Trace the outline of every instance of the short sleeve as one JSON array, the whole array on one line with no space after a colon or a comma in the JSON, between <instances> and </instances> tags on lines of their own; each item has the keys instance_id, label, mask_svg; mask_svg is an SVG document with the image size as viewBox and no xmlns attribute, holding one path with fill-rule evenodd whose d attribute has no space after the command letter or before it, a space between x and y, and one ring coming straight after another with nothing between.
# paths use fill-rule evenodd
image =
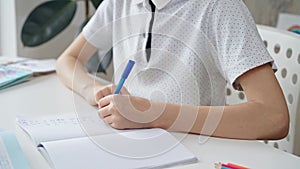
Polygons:
<instances>
[{"instance_id":1,"label":"short sleeve","mask_svg":"<svg viewBox=\"0 0 300 169\"><path fill-rule=\"evenodd\" d=\"M264 64L273 62L272 58L265 47L258 33L256 25L249 11L245 5L241 0L215 0L215 3L212 8L210 17L209 22L209 29L208 34L217 52L217 56L216 60L219 62L220 70L226 80L232 84L234 84L237 78L249 70Z\"/></svg>"},{"instance_id":2,"label":"short sleeve","mask_svg":"<svg viewBox=\"0 0 300 169\"><path fill-rule=\"evenodd\" d=\"M82 33L86 40L94 46L100 49L104 49L107 50L111 48L112 40L112 23L113 7L112 0L104 0L97 9L95 13L85 27L83 28Z\"/></svg>"}]
</instances>

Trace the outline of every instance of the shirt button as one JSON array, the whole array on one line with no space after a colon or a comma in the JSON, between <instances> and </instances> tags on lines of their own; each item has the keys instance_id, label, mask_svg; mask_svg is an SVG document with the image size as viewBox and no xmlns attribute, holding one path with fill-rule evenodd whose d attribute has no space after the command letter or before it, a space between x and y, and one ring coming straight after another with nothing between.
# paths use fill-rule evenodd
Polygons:
<instances>
[{"instance_id":1,"label":"shirt button","mask_svg":"<svg viewBox=\"0 0 300 169\"><path fill-rule=\"evenodd\" d=\"M143 37L145 38L146 37L146 33L143 33Z\"/></svg>"}]
</instances>

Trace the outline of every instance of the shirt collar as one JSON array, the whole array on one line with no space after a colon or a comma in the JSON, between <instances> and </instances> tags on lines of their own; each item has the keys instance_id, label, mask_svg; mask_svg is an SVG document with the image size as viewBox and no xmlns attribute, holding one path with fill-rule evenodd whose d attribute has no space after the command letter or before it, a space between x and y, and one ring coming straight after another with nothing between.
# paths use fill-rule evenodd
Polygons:
<instances>
[{"instance_id":1,"label":"shirt collar","mask_svg":"<svg viewBox=\"0 0 300 169\"><path fill-rule=\"evenodd\" d=\"M160 10L161 9L165 7L171 0L152 0L152 1L156 7L156 8ZM134 5L142 3L146 1L147 0L132 0L132 4Z\"/></svg>"}]
</instances>

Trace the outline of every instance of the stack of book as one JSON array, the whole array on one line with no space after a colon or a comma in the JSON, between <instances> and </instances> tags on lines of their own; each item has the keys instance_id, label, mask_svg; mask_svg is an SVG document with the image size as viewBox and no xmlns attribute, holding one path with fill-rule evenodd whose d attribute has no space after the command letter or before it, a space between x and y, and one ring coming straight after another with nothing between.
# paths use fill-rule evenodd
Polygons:
<instances>
[{"instance_id":1,"label":"stack of book","mask_svg":"<svg viewBox=\"0 0 300 169\"><path fill-rule=\"evenodd\" d=\"M0 90L29 80L32 76L51 72L55 71L55 59L38 60L20 57L13 57L1 56L0 59Z\"/></svg>"}]
</instances>

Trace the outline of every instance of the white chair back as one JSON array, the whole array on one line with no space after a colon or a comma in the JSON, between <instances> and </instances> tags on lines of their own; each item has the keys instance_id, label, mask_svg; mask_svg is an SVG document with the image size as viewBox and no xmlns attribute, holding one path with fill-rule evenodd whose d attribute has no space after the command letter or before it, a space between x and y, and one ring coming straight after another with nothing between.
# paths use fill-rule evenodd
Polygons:
<instances>
[{"instance_id":1,"label":"white chair back","mask_svg":"<svg viewBox=\"0 0 300 169\"><path fill-rule=\"evenodd\" d=\"M287 102L290 115L290 128L288 136L284 139L276 141L265 141L265 143L269 144L284 151L300 155L300 104L299 100L300 88L300 36L294 33L266 26L259 25L258 30L269 52L274 59L277 69L276 76L281 86L285 96ZM233 89L231 85L227 85L227 94L226 103L230 105L245 102L246 98L243 92L240 92Z\"/></svg>"}]
</instances>

